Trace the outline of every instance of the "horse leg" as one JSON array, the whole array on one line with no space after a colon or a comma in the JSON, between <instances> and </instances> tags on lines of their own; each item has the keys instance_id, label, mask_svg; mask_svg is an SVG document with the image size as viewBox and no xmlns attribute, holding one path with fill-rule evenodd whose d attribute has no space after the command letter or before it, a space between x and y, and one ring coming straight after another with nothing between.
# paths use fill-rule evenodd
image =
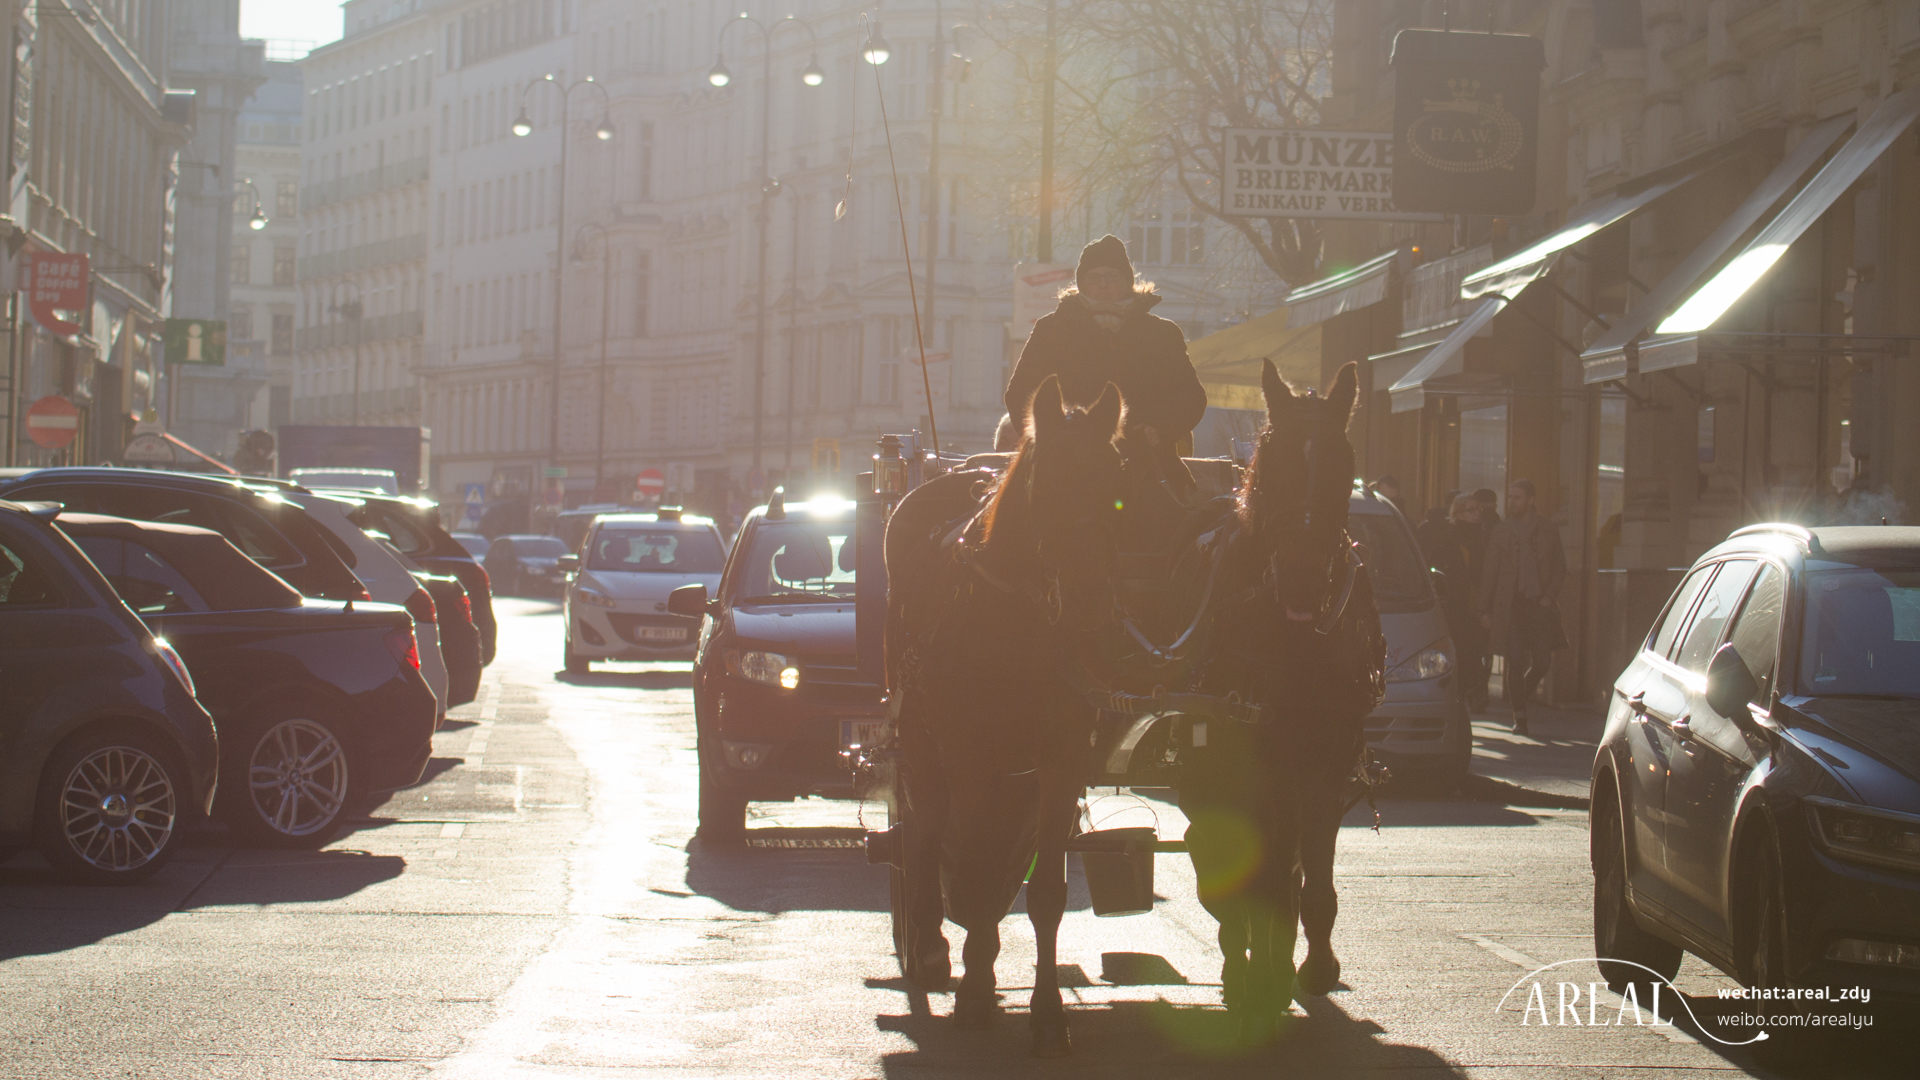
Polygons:
<instances>
[{"instance_id":1,"label":"horse leg","mask_svg":"<svg viewBox=\"0 0 1920 1080\"><path fill-rule=\"evenodd\" d=\"M1300 916L1308 943L1307 955L1299 970L1299 989L1304 994L1322 996L1330 992L1338 982L1341 970L1340 962L1332 947L1331 936L1338 912L1338 898L1333 879L1342 803L1339 791L1317 792L1317 801L1304 824L1301 837L1301 861L1304 879L1300 897Z\"/></svg>"},{"instance_id":2,"label":"horse leg","mask_svg":"<svg viewBox=\"0 0 1920 1080\"><path fill-rule=\"evenodd\" d=\"M947 816L946 783L936 770L928 768L905 785L908 811L903 831L902 876L904 923L901 963L904 977L917 988L934 992L946 989L951 976L950 946L944 934L945 909L940 878L941 836Z\"/></svg>"},{"instance_id":3,"label":"horse leg","mask_svg":"<svg viewBox=\"0 0 1920 1080\"><path fill-rule=\"evenodd\" d=\"M1245 903L1237 899L1230 901L1216 901L1207 908L1219 921L1218 939L1223 955L1222 974L1222 1003L1231 1015L1244 1008L1246 1003L1246 985L1250 928Z\"/></svg>"},{"instance_id":4,"label":"horse leg","mask_svg":"<svg viewBox=\"0 0 1920 1080\"><path fill-rule=\"evenodd\" d=\"M1027 907L1036 938L1037 953L1034 989L1029 1003L1033 1055L1041 1057L1063 1057L1072 1053L1069 1029L1058 982L1057 953L1058 930L1065 910L1067 893L1065 847L1076 812L1077 791L1068 790L1066 784L1056 781L1044 787L1035 869L1027 884Z\"/></svg>"},{"instance_id":5,"label":"horse leg","mask_svg":"<svg viewBox=\"0 0 1920 1080\"><path fill-rule=\"evenodd\" d=\"M994 968L1001 945L998 920L988 921L981 919L968 928L962 951L965 971L955 996L953 1016L956 1026L970 1030L984 1029L989 1025L996 1010L996 984Z\"/></svg>"}]
</instances>

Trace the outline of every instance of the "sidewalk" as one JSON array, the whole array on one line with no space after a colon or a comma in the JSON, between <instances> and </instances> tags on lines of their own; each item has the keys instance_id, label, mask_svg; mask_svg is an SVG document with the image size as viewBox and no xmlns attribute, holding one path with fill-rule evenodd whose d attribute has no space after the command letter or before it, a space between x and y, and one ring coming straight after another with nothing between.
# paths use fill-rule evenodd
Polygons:
<instances>
[{"instance_id":1,"label":"sidewalk","mask_svg":"<svg viewBox=\"0 0 1920 1080\"><path fill-rule=\"evenodd\" d=\"M1591 769L1605 718L1597 708L1553 708L1535 703L1529 711L1529 735L1512 733L1510 709L1496 698L1485 711L1473 716L1474 751L1472 769L1477 785L1494 797L1524 805L1543 805L1584 809L1588 807Z\"/></svg>"}]
</instances>

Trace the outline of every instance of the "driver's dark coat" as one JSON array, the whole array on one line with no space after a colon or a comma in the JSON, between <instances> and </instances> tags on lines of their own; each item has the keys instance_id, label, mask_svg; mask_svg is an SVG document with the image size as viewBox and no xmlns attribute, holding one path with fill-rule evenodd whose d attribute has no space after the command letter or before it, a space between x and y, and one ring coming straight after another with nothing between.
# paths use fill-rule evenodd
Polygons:
<instances>
[{"instance_id":1,"label":"driver's dark coat","mask_svg":"<svg viewBox=\"0 0 1920 1080\"><path fill-rule=\"evenodd\" d=\"M1061 299L1056 311L1037 320L1007 387L1004 402L1017 430L1025 430L1032 396L1047 375L1059 375L1064 399L1071 405L1091 406L1110 381L1118 387L1125 401L1128 427L1144 424L1155 428L1170 455L1174 442L1190 434L1205 414L1208 399L1187 354L1185 337L1177 324L1149 313L1162 297L1151 293L1137 293L1115 331L1102 330L1079 293L1071 291Z\"/></svg>"}]
</instances>

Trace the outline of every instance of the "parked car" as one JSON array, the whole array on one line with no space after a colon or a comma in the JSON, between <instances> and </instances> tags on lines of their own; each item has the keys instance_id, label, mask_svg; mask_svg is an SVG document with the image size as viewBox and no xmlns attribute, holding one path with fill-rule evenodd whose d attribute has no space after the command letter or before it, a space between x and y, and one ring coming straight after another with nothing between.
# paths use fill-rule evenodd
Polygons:
<instances>
[{"instance_id":1,"label":"parked car","mask_svg":"<svg viewBox=\"0 0 1920 1080\"><path fill-rule=\"evenodd\" d=\"M429 573L453 575L464 588L470 605L472 621L479 633L482 665L491 663L496 652L497 630L489 575L468 548L443 528L433 503L419 498L392 498L345 492L344 496L357 504L347 516L364 530L381 533L402 554Z\"/></svg>"},{"instance_id":2,"label":"parked car","mask_svg":"<svg viewBox=\"0 0 1920 1080\"><path fill-rule=\"evenodd\" d=\"M400 483L393 469L334 467L330 468L297 468L290 471L288 477L293 483L310 489L331 488L394 496L400 494Z\"/></svg>"},{"instance_id":3,"label":"parked car","mask_svg":"<svg viewBox=\"0 0 1920 1080\"><path fill-rule=\"evenodd\" d=\"M246 555L312 598L339 600L373 599L327 532L287 496L296 489L284 482L117 468L59 467L35 470L9 481L0 481L0 499L58 501L71 511L198 526L218 531Z\"/></svg>"},{"instance_id":4,"label":"parked car","mask_svg":"<svg viewBox=\"0 0 1920 1080\"><path fill-rule=\"evenodd\" d=\"M1386 698L1365 721L1370 750L1398 779L1449 791L1467 776L1472 756L1471 719L1457 672L1456 651L1435 584L1443 579L1429 571L1410 527L1393 504L1369 491L1355 491L1349 502L1348 532L1361 549L1370 577L1386 645Z\"/></svg>"},{"instance_id":5,"label":"parked car","mask_svg":"<svg viewBox=\"0 0 1920 1080\"><path fill-rule=\"evenodd\" d=\"M569 672L584 672L594 660L688 660L694 657L699 620L667 612L667 599L674 589L697 582L716 592L725 560L725 545L711 520L668 510L652 514L600 514L582 540L581 554L562 555L557 566L569 576L564 591L564 667Z\"/></svg>"},{"instance_id":6,"label":"parked car","mask_svg":"<svg viewBox=\"0 0 1920 1080\"><path fill-rule=\"evenodd\" d=\"M450 534L459 545L468 552L469 556L477 561L484 559L492 542L486 537L478 533L460 532L455 532Z\"/></svg>"},{"instance_id":7,"label":"parked car","mask_svg":"<svg viewBox=\"0 0 1920 1080\"><path fill-rule=\"evenodd\" d=\"M1636 983L1645 1001L1649 970L1670 979L1685 950L1752 986L1863 987L1879 1002L1920 996L1920 740L1920 528L1804 528L1770 523L1742 528L1700 558L1682 580L1633 661L1615 682L1593 774L1591 831L1596 955L1611 985Z\"/></svg>"},{"instance_id":8,"label":"parked car","mask_svg":"<svg viewBox=\"0 0 1920 1080\"><path fill-rule=\"evenodd\" d=\"M570 553L564 541L551 535L511 534L496 538L490 546L483 565L500 594L521 596L558 596L564 585L564 574L557 568L560 557Z\"/></svg>"},{"instance_id":9,"label":"parked car","mask_svg":"<svg viewBox=\"0 0 1920 1080\"><path fill-rule=\"evenodd\" d=\"M49 522L60 512L56 504L0 502L0 746L0 862L32 843L64 876L85 883L126 884L146 879L166 864L176 851L185 828L210 811L216 791L219 744L213 719L195 698L194 682L182 658L133 614L89 560Z\"/></svg>"},{"instance_id":10,"label":"parked car","mask_svg":"<svg viewBox=\"0 0 1920 1080\"><path fill-rule=\"evenodd\" d=\"M886 722L881 687L856 671L854 629L854 503L824 500L757 508L746 517L716 592L703 583L688 584L669 594L668 612L702 619L692 671L698 751L700 835L707 840L724 842L742 835L747 801L789 800L811 794L850 798L854 793L848 748L877 743Z\"/></svg>"},{"instance_id":11,"label":"parked car","mask_svg":"<svg viewBox=\"0 0 1920 1080\"><path fill-rule=\"evenodd\" d=\"M399 606L308 599L210 530L67 512L55 521L147 625L175 647L194 679L201 703L213 716L221 737L221 782L214 812L248 840L279 846L319 847L337 832L355 796L401 788L419 780L430 754L437 702L422 676L412 616Z\"/></svg>"},{"instance_id":12,"label":"parked car","mask_svg":"<svg viewBox=\"0 0 1920 1080\"><path fill-rule=\"evenodd\" d=\"M435 574L421 568L412 574L433 600L441 654L448 672L448 701L450 708L466 704L476 699L484 665L481 633L474 622L470 598L460 580L452 575ZM411 569L419 565L396 551L395 555Z\"/></svg>"},{"instance_id":13,"label":"parked car","mask_svg":"<svg viewBox=\"0 0 1920 1080\"><path fill-rule=\"evenodd\" d=\"M440 614L429 590L414 576L420 568L409 565L394 549L371 536L347 517L355 502L293 488L284 492L282 497L304 509L343 560L364 583L371 600L405 607L415 620L422 672L440 704L441 717L452 704L450 671L440 644Z\"/></svg>"}]
</instances>

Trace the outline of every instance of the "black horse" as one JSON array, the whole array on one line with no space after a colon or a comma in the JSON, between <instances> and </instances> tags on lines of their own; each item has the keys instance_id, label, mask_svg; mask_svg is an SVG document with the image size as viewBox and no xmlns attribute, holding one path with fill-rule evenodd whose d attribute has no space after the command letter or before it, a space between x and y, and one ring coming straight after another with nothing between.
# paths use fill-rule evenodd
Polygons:
<instances>
[{"instance_id":1,"label":"black horse","mask_svg":"<svg viewBox=\"0 0 1920 1080\"><path fill-rule=\"evenodd\" d=\"M1332 879L1337 835L1364 750L1364 719L1383 697L1384 642L1366 568L1345 529L1356 461L1346 431L1357 393L1355 364L1343 366L1324 398L1311 390L1296 395L1269 361L1262 368L1268 420L1239 491L1208 614L1207 646L1199 656L1200 689L1214 695L1237 694L1262 710L1258 724L1212 723L1186 758L1180 783L1180 802L1191 823L1186 835L1203 905L1220 921L1224 998L1246 1041L1263 1043L1276 1035L1296 992L1320 996L1335 987L1341 967L1330 942L1338 902ZM1309 952L1296 975L1293 960L1297 924L1305 926Z\"/></svg>"},{"instance_id":2,"label":"black horse","mask_svg":"<svg viewBox=\"0 0 1920 1080\"><path fill-rule=\"evenodd\" d=\"M897 844L904 915L896 933L904 975L923 989L943 989L951 973L943 916L967 930L953 1017L963 1027L984 1026L995 1011L994 963L1000 948L998 924L1010 910L1023 883L1040 953L1030 1009L1034 1053L1047 1057L1070 1053L1070 1040L1055 967L1055 943L1066 900L1065 852L1086 780L1093 711L1076 679L1088 630L1112 618L1113 536L1123 499L1122 459L1114 444L1122 423L1124 402L1111 384L1089 409L1064 407L1057 379L1048 378L1033 396L1031 429L982 510L976 500L990 473L955 473L924 484L905 497L888 522L885 545L888 574L887 669L901 763L896 799L904 815Z\"/></svg>"}]
</instances>

